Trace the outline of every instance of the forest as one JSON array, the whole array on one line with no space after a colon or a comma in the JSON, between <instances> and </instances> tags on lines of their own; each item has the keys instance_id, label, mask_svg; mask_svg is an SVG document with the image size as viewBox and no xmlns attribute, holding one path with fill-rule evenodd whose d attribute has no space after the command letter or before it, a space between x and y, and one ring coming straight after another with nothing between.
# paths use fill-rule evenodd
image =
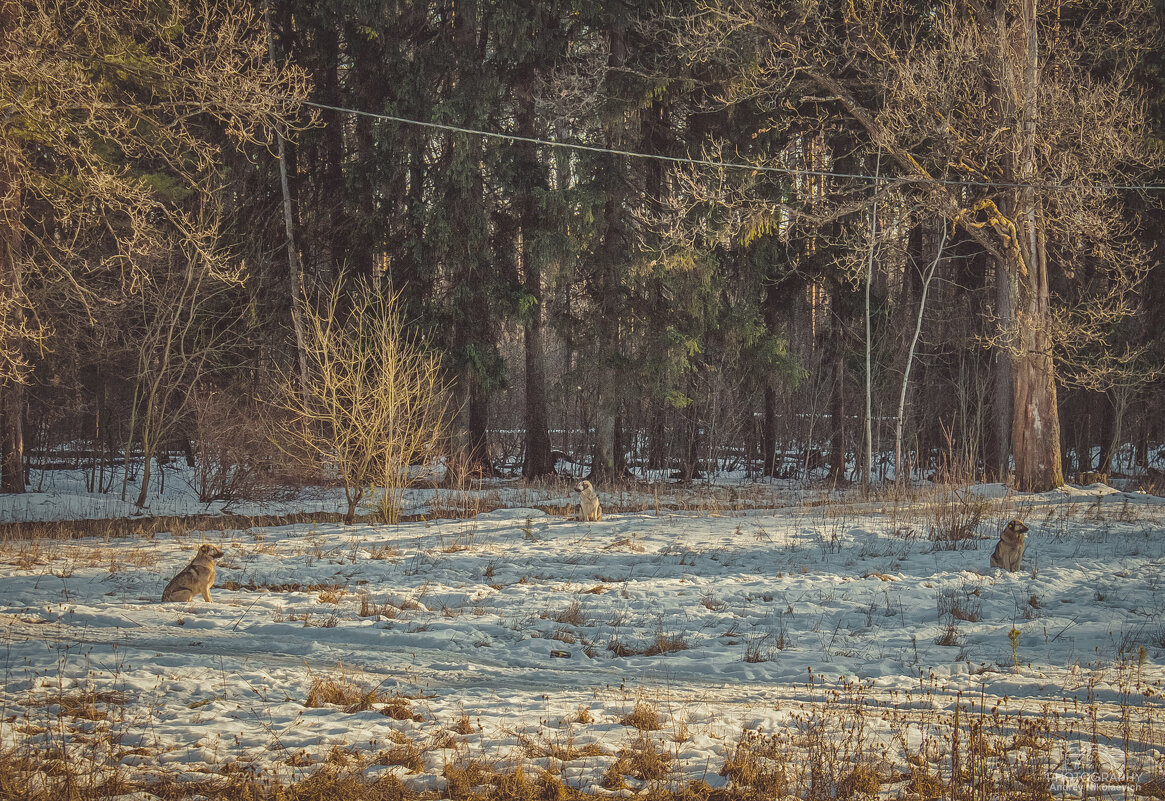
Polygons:
<instances>
[{"instance_id":1,"label":"forest","mask_svg":"<svg viewBox=\"0 0 1165 801\"><path fill-rule=\"evenodd\" d=\"M878 483L903 478L1009 481L1022 490L1047 490L1088 473L1159 477L1165 403L1165 278L1158 266L1165 209L1162 4L1153 0L615 0L223 0L0 0L0 418L3 491L26 492L33 471L61 464L86 468L91 491L125 491L125 476L141 469L139 506L148 491L150 462L183 457L199 470L208 497L260 492L273 464L297 463L267 432L304 423L289 397L320 378L310 345L335 325L365 337L353 319L389 307L395 341L419 359L446 419L439 441L417 443L400 458L439 455L465 475L552 476L560 458L587 463L596 483L652 469L685 481L726 469L763 477ZM350 358L382 363L371 345Z\"/></svg>"}]
</instances>

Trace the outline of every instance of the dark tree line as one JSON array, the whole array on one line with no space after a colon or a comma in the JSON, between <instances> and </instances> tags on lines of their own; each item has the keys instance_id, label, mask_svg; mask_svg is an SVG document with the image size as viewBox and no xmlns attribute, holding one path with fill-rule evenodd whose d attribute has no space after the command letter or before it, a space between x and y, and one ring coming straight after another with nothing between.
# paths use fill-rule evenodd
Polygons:
<instances>
[{"instance_id":1,"label":"dark tree line","mask_svg":"<svg viewBox=\"0 0 1165 801\"><path fill-rule=\"evenodd\" d=\"M704 2L277 0L222 13L246 20L238 37L269 56L237 98L289 94L303 75L311 104L282 119L260 103L245 123L207 107L173 109L212 155L194 170L191 141L160 157L161 132L136 130L146 143L112 145L92 130L77 135L115 175L140 174L150 203L170 212L160 240L183 223L214 238L215 269L191 275L206 248L133 250L143 235L114 208L52 218L35 176L88 174L27 122L71 113L22 83L18 70L53 40L0 32L4 93L26 105L3 116L3 347L0 367L6 490L23 489L22 473L60 443L83 444L99 485L109 460L188 447L194 459L216 429L206 396L241 415L261 404L273 376L296 362L292 307L327 296L338 281L376 281L398 293L407 324L441 356L454 382L458 420L449 454L470 475L512 469L531 479L552 475L560 452L588 461L595 479L613 479L638 466L693 479L724 465L764 476L878 480L891 473L1009 480L1039 490L1078 472L1145 469L1161 441L1164 280L1157 265L1162 193L1135 188L1161 182L1161 10L1152 3L1013 0L879 2ZM139 26L84 44L92 51L133 41L142 63L120 66L126 104L161 95L160 49ZM80 251L55 244L90 225L103 233ZM283 130L288 193L282 193L272 131ZM303 298L288 274L288 231L302 271Z\"/></svg>"}]
</instances>

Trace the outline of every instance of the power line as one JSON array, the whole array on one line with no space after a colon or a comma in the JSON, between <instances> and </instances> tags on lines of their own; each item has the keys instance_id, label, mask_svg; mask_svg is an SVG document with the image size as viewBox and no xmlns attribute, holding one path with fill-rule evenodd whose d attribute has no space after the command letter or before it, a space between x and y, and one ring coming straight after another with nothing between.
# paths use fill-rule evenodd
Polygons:
<instances>
[{"instance_id":1,"label":"power line","mask_svg":"<svg viewBox=\"0 0 1165 801\"><path fill-rule=\"evenodd\" d=\"M303 101L303 105L323 110L360 116L407 125L515 142L532 144L549 147L685 165L781 174L793 177L816 177L861 180L873 183L886 182L886 178L867 174L805 169L688 157L672 156L532 137L428 121L326 104L313 101ZM950 186L964 186L988 188L1029 188L1049 190L1066 190L1076 188L1074 184L999 182L973 180L905 177L897 180L901 183L934 183ZM1122 191L1165 192L1165 185L1143 184L1119 184L1099 182L1088 184L1086 188Z\"/></svg>"},{"instance_id":2,"label":"power line","mask_svg":"<svg viewBox=\"0 0 1165 801\"><path fill-rule=\"evenodd\" d=\"M301 104L313 108L415 126L507 141L528 143L542 146L692 166L746 170L754 172L779 174L794 177L813 177L861 180L877 184L889 180L868 174L805 169L688 157L671 156L531 137L427 121L304 100ZM1072 184L1000 182L912 177L898 177L895 183L928 183L951 186L1009 189L1029 188L1047 190L1069 190L1077 187ZM1097 182L1087 185L1087 188L1116 191L1165 192L1165 185L1143 184L1121 184ZM70 53L53 48L57 52L127 70L124 64L116 64L94 54ZM258 92L268 99L286 102L296 102L291 96L280 96ZM168 77L162 73L135 65L136 71L162 78Z\"/></svg>"}]
</instances>

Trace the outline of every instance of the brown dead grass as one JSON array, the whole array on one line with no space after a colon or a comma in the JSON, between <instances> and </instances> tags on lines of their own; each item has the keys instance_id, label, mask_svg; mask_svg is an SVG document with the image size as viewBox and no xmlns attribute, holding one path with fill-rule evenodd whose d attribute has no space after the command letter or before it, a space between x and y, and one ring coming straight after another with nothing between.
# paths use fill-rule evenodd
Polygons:
<instances>
[{"instance_id":1,"label":"brown dead grass","mask_svg":"<svg viewBox=\"0 0 1165 801\"><path fill-rule=\"evenodd\" d=\"M635 705L634 709L620 720L621 725L633 727L641 732L661 730L664 726L663 720L654 706L644 701L638 701Z\"/></svg>"},{"instance_id":2,"label":"brown dead grass","mask_svg":"<svg viewBox=\"0 0 1165 801\"><path fill-rule=\"evenodd\" d=\"M378 685L373 686L367 681L351 676L341 667L337 674L314 673L304 705L309 708L338 707L349 714L376 709L382 714L395 720L423 721L423 717L413 712L410 699L403 695L381 691Z\"/></svg>"}]
</instances>

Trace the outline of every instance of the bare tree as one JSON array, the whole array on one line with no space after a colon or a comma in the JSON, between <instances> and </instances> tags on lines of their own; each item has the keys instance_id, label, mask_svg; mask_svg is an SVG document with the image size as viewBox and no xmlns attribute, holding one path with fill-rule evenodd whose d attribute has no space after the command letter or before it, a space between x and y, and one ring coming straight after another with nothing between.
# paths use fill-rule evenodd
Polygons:
<instances>
[{"instance_id":1,"label":"bare tree","mask_svg":"<svg viewBox=\"0 0 1165 801\"><path fill-rule=\"evenodd\" d=\"M383 492L378 507L385 522L394 523L399 519L401 494L407 485L409 465L433 459L447 427L447 394L439 357L405 332L398 309L399 294L383 294L372 285L359 283L346 298L342 282L337 282L318 309L305 310L306 352L310 372L305 399L297 373L286 373L275 405L292 415L292 424L277 435L276 445L309 467L325 466L343 483L347 503L346 522L351 523L368 488L377 487Z\"/></svg>"},{"instance_id":2,"label":"bare tree","mask_svg":"<svg viewBox=\"0 0 1165 801\"><path fill-rule=\"evenodd\" d=\"M895 165L894 185L963 233L992 259L1007 288L997 309L1001 332L992 343L1010 359L1012 376L1012 446L1017 484L1023 489L1044 490L1062 483L1056 398L1056 361L1068 351L1102 336L1104 327L1132 311L1132 289L1143 273L1145 260L1129 243L1133 229L1115 188L1158 159L1149 150L1143 108L1133 89L1132 68L1151 30L1149 2L1073 4L1071 20L1060 18L1061 4L1041 11L1036 0L940 0L916 15L894 4L852 4L842 16L825 0L786 4L757 0L702 3L678 36L692 60L736 66L736 77L721 94L721 103L760 102L772 107L824 106L842 113L850 135L864 134L867 148L883 151ZM1052 290L1053 279L1076 285L1087 267L1090 290L1071 299L1077 315L1067 309L1069 298ZM1079 319L1082 326L1066 339L1055 336L1059 319ZM840 193L827 201L838 213L850 201Z\"/></svg>"},{"instance_id":3,"label":"bare tree","mask_svg":"<svg viewBox=\"0 0 1165 801\"><path fill-rule=\"evenodd\" d=\"M95 324L100 306L134 296L144 287L163 250L184 258L193 251L208 281L238 281L239 268L216 243L219 227L191 209L207 208L220 185L219 148L223 142L267 144L270 130L291 120L307 90L301 73L292 69L276 71L269 62L263 28L252 4L243 0L179 2L149 5L93 0L59 3L48 0L0 0L0 97L5 98L0 127L0 401L4 427L4 491L23 491L23 480L15 471L23 445L19 427L30 348L53 346L52 335Z\"/></svg>"},{"instance_id":4,"label":"bare tree","mask_svg":"<svg viewBox=\"0 0 1165 801\"><path fill-rule=\"evenodd\" d=\"M906 357L896 415L895 429L894 461L896 480L903 480L907 474L904 470L903 451L903 434L906 400L914 357L921 332L929 290L937 268L942 258L947 236L947 227L944 220L934 259L922 273L921 292L915 326Z\"/></svg>"},{"instance_id":5,"label":"bare tree","mask_svg":"<svg viewBox=\"0 0 1165 801\"><path fill-rule=\"evenodd\" d=\"M151 478L152 464L161 446L191 409L191 394L218 361L216 357L237 337L239 313L225 297L233 285L215 279L209 265L214 259L201 258L199 252L159 253L168 266L154 268L126 310L139 313L139 325L123 327L134 340L130 347L136 351L136 370L133 399L124 454L125 466L121 496L124 501L130 475L135 441L139 443L144 461L135 506L144 507Z\"/></svg>"}]
</instances>

